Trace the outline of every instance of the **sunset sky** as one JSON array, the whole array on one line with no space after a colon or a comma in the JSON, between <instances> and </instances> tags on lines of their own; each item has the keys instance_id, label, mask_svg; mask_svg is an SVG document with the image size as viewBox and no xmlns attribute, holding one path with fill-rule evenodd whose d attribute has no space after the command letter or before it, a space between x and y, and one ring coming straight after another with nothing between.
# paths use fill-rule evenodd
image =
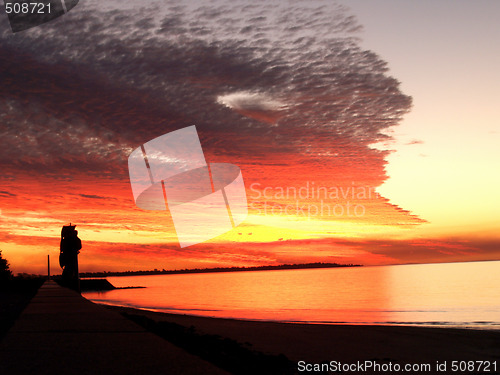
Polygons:
<instances>
[{"instance_id":1,"label":"sunset sky","mask_svg":"<svg viewBox=\"0 0 500 375\"><path fill-rule=\"evenodd\" d=\"M15 272L45 273L47 253L52 257L54 274L61 271L56 263L61 225L75 223L83 243L80 259L80 271L160 269L318 262L360 263L365 265L485 260L500 260L500 71L500 29L497 24L500 3L491 1L347 1L336 4L330 1L190 1L135 2L83 1L65 16L37 28L13 34L4 13L0 14L0 170L0 248ZM206 242L181 249L168 211L145 211L135 206L129 179L128 155L150 139L195 124L208 163L232 163L241 168L248 200L248 217L239 227Z\"/></svg>"}]
</instances>

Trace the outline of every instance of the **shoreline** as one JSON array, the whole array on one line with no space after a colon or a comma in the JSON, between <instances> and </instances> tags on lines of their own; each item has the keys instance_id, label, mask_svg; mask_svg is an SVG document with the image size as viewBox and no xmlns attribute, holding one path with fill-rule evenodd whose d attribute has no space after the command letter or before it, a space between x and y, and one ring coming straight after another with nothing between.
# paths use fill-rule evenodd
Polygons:
<instances>
[{"instance_id":1,"label":"shoreline","mask_svg":"<svg viewBox=\"0 0 500 375\"><path fill-rule=\"evenodd\" d=\"M288 264L261 266L241 267L226 267L185 269L175 270L154 270L110 272L105 271L99 272L84 272L80 273L80 279L91 279L111 277L149 276L161 275L184 274L226 273L237 272L250 272L271 271L294 270L322 269L339 268L349 268L364 267L364 265L358 264L346 264L319 262L314 263L294 264Z\"/></svg>"},{"instance_id":2,"label":"shoreline","mask_svg":"<svg viewBox=\"0 0 500 375\"><path fill-rule=\"evenodd\" d=\"M287 323L266 321L256 321L193 316L189 315L156 312L125 307L102 305L116 312L148 318L155 322L162 322L178 325L195 331L202 335L214 335L232 340L249 347L258 352L276 356L283 355L295 364L302 360L308 363L323 363L332 361L349 362L373 360L403 364L408 363L436 363L436 361L497 361L497 372L500 365L500 331L433 327L366 325Z\"/></svg>"},{"instance_id":3,"label":"shoreline","mask_svg":"<svg viewBox=\"0 0 500 375\"><path fill-rule=\"evenodd\" d=\"M387 327L429 328L436 329L474 331L481 331L496 332L500 333L500 324L483 324L487 322L480 322L474 326L474 322L460 324L445 322L371 322L367 323L363 322L331 321L304 321L282 320L275 320L257 319L233 317L223 317L199 315L190 313L185 313L181 311L157 311L153 309L126 306L103 302L96 302L89 299L91 302L108 308L115 309L133 310L141 313L163 314L167 316L182 316L191 317L194 319L200 318L205 319L216 319L233 321L250 322L275 323L286 324L309 325L332 326L352 326ZM117 289L127 289L144 288L146 287L126 287Z\"/></svg>"}]
</instances>

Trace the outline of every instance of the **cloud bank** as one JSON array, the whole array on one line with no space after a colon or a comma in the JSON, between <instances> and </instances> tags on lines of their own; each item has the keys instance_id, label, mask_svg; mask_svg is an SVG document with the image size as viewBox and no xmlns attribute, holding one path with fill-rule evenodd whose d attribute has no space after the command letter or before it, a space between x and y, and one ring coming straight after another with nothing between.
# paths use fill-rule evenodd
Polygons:
<instances>
[{"instance_id":1,"label":"cloud bank","mask_svg":"<svg viewBox=\"0 0 500 375\"><path fill-rule=\"evenodd\" d=\"M400 91L399 82L388 74L387 64L375 53L361 48L357 36L361 26L344 8L330 1L251 2L243 1L215 1L202 5L187 1L164 1L143 6L134 3L86 1L62 18L25 32L12 34L4 16L0 22L0 133L5 146L0 151L0 165L4 187L0 196L13 211L22 202L34 202L46 208L56 203L60 213L68 207L83 220L97 211L104 217L107 210L116 208L113 197L125 202L129 197L127 158L131 151L152 138L189 125L196 125L208 160L212 162L230 162L240 166L247 185L257 181L262 186L303 186L308 180L320 185L352 186L353 181L360 185L378 187L387 177L384 168L388 151L375 150L371 145L389 138L384 131L398 123L411 107L411 98ZM368 219L380 224L403 225L421 223L417 218L379 196L368 204L372 209ZM36 192L20 185L32 178L41 184ZM130 205L124 208L123 216L135 209L130 198ZM86 202L95 202L94 211L90 215Z\"/></svg>"}]
</instances>

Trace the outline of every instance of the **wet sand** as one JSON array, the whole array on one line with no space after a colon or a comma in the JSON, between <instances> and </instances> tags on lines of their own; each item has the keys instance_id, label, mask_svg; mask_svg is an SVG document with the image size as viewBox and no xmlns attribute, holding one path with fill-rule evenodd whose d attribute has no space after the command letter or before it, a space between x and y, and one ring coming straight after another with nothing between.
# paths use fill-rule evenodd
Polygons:
<instances>
[{"instance_id":1,"label":"wet sand","mask_svg":"<svg viewBox=\"0 0 500 375\"><path fill-rule=\"evenodd\" d=\"M297 364L300 360L309 363L317 363L335 361L349 363L357 361L376 360L382 363L392 362L401 364L430 363L435 369L436 361L447 361L447 371L442 373L452 373L450 369L451 361L496 361L496 372L491 367L488 373L498 373L500 369L500 331L404 326L333 325L266 322L202 317L152 312L122 307L109 307L116 311L145 316L157 322L167 322L174 323L187 327L192 327L201 334L217 335L234 340L259 352L276 355L283 354L291 361Z\"/></svg>"}]
</instances>

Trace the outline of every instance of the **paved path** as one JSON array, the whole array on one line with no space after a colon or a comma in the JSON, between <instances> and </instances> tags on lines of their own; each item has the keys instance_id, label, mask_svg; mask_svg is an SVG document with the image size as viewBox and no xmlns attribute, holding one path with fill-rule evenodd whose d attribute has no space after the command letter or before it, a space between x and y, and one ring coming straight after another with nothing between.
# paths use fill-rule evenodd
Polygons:
<instances>
[{"instance_id":1,"label":"paved path","mask_svg":"<svg viewBox=\"0 0 500 375\"><path fill-rule=\"evenodd\" d=\"M23 374L48 374L55 375L78 374L121 374L226 374L225 372L198 357L192 355L151 333L120 315L101 306L94 304L72 291L49 281L42 286L8 333L0 343L0 374L10 375Z\"/></svg>"}]
</instances>

